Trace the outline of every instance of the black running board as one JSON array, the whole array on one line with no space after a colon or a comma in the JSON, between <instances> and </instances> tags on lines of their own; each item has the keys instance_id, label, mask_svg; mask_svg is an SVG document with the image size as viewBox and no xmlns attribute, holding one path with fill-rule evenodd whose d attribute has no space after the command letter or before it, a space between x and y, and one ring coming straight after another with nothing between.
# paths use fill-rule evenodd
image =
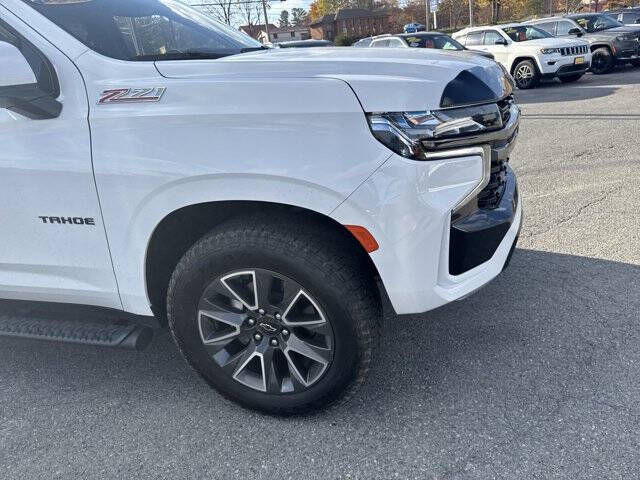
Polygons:
<instances>
[{"instance_id":1,"label":"black running board","mask_svg":"<svg viewBox=\"0 0 640 480\"><path fill-rule=\"evenodd\" d=\"M79 317L78 312L72 308L66 312L61 308L42 309L43 304L35 307L28 307L26 302L20 302L21 308L17 310L13 309L0 308L0 336L6 336L65 342L71 343L142 350L151 342L153 335L153 330L147 326L137 324L115 317L112 312L108 315L103 314Z\"/></svg>"}]
</instances>

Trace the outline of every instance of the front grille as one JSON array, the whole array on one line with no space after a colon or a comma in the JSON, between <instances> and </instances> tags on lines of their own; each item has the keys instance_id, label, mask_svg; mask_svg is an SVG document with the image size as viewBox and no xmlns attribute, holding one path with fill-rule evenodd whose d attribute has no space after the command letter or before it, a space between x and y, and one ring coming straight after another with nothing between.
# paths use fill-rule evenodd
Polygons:
<instances>
[{"instance_id":1,"label":"front grille","mask_svg":"<svg viewBox=\"0 0 640 480\"><path fill-rule=\"evenodd\" d=\"M561 55L565 56L574 55L579 55L588 53L589 49L589 47L585 45L584 46L566 47L560 48Z\"/></svg>"},{"instance_id":2,"label":"front grille","mask_svg":"<svg viewBox=\"0 0 640 480\"><path fill-rule=\"evenodd\" d=\"M507 167L508 159L506 160L492 161L490 179L488 184L478 195L478 207L482 209L492 209L497 207L501 200L505 190L507 175Z\"/></svg>"}]
</instances>

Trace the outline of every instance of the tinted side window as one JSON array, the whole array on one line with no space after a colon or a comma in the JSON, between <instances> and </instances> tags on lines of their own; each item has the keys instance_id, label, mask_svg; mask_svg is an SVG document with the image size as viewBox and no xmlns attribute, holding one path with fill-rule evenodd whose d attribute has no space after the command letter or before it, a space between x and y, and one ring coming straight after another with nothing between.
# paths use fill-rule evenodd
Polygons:
<instances>
[{"instance_id":1,"label":"tinted side window","mask_svg":"<svg viewBox=\"0 0 640 480\"><path fill-rule=\"evenodd\" d=\"M484 32L475 32L473 33L469 33L467 36L465 46L470 46L481 45L483 42L483 38Z\"/></svg>"},{"instance_id":2,"label":"tinted side window","mask_svg":"<svg viewBox=\"0 0 640 480\"><path fill-rule=\"evenodd\" d=\"M387 39L383 40L379 40L372 42L371 47L388 47L389 45L389 40Z\"/></svg>"},{"instance_id":3,"label":"tinted side window","mask_svg":"<svg viewBox=\"0 0 640 480\"><path fill-rule=\"evenodd\" d=\"M183 24L175 22L164 16L153 15L144 17L127 17L115 16L114 19L125 41L129 56L160 55L170 52L194 50L200 48L216 48L215 44L204 34L187 27ZM275 39L277 34L273 33Z\"/></svg>"},{"instance_id":4,"label":"tinted side window","mask_svg":"<svg viewBox=\"0 0 640 480\"><path fill-rule=\"evenodd\" d=\"M542 23L536 24L537 27L553 35L556 35L556 30L557 22L546 22ZM562 22L565 23L569 23L567 22Z\"/></svg>"},{"instance_id":5,"label":"tinted side window","mask_svg":"<svg viewBox=\"0 0 640 480\"><path fill-rule=\"evenodd\" d=\"M623 16L622 17L621 21L626 24L633 24L640 20L640 13L625 13L621 15Z\"/></svg>"},{"instance_id":6,"label":"tinted side window","mask_svg":"<svg viewBox=\"0 0 640 480\"><path fill-rule=\"evenodd\" d=\"M490 30L485 32L484 39L484 45L496 45L496 42L499 42L504 40L502 36L498 33L494 31Z\"/></svg>"},{"instance_id":7,"label":"tinted side window","mask_svg":"<svg viewBox=\"0 0 640 480\"><path fill-rule=\"evenodd\" d=\"M557 31L556 35L559 36L564 36L569 35L569 30L573 28L578 28L570 22L566 21L559 21L557 27Z\"/></svg>"},{"instance_id":8,"label":"tinted side window","mask_svg":"<svg viewBox=\"0 0 640 480\"><path fill-rule=\"evenodd\" d=\"M176 0L22 0L91 49L103 55L122 60L171 60L201 58L213 58L240 53L245 50L260 48L261 44L229 26L224 25Z\"/></svg>"}]
</instances>

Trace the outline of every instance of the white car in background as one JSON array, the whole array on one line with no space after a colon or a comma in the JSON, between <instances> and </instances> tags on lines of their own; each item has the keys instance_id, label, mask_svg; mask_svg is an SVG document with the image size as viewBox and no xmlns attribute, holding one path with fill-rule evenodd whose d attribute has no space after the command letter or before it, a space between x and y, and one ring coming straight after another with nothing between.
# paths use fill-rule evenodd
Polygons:
<instances>
[{"instance_id":1,"label":"white car in background","mask_svg":"<svg viewBox=\"0 0 640 480\"><path fill-rule=\"evenodd\" d=\"M535 26L515 23L495 26L469 27L455 33L451 36L467 48L491 53L497 62L501 63L512 75L518 88L524 89L536 87L541 79L558 77L562 82L574 82L581 78L591 65L591 55L588 42L577 39L560 39Z\"/></svg>"}]
</instances>

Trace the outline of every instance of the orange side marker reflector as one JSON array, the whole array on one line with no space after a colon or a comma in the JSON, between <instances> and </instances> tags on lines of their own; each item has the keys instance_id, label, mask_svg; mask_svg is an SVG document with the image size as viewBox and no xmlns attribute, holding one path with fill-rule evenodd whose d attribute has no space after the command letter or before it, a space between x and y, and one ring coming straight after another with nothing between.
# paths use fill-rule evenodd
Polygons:
<instances>
[{"instance_id":1,"label":"orange side marker reflector","mask_svg":"<svg viewBox=\"0 0 640 480\"><path fill-rule=\"evenodd\" d=\"M377 242L370 232L365 228L361 226L353 225L344 225L353 235L359 242L367 252L367 253L371 253L377 250L379 246Z\"/></svg>"}]
</instances>

